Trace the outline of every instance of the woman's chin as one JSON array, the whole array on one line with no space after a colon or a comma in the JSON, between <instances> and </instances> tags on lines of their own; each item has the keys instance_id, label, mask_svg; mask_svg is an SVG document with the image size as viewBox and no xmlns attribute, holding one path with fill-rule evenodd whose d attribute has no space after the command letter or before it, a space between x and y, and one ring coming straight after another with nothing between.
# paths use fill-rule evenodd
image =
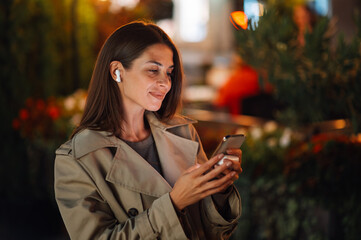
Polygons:
<instances>
[{"instance_id":1,"label":"woman's chin","mask_svg":"<svg viewBox=\"0 0 361 240\"><path fill-rule=\"evenodd\" d=\"M161 107L161 105L151 105L153 106L148 106L146 109L146 110L155 112L159 110Z\"/></svg>"}]
</instances>

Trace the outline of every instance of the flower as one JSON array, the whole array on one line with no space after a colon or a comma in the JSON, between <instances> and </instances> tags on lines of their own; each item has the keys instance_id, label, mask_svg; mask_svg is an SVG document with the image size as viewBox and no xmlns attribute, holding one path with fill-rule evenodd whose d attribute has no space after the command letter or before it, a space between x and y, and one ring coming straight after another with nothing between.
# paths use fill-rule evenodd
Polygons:
<instances>
[{"instance_id":1,"label":"flower","mask_svg":"<svg viewBox=\"0 0 361 240\"><path fill-rule=\"evenodd\" d=\"M276 130L278 127L277 123L274 121L269 121L267 122L266 122L264 126L264 130L266 133L270 133L276 131Z\"/></svg>"},{"instance_id":2,"label":"flower","mask_svg":"<svg viewBox=\"0 0 361 240\"><path fill-rule=\"evenodd\" d=\"M78 90L68 97L62 98L51 97L45 100L41 99L28 98L25 102L24 107L20 109L17 117L12 122L12 128L15 130L20 132L21 136L29 140L40 139L47 140L59 138L64 139L71 133L74 127L80 123L82 112L83 112L87 95L84 90Z\"/></svg>"},{"instance_id":3,"label":"flower","mask_svg":"<svg viewBox=\"0 0 361 240\"><path fill-rule=\"evenodd\" d=\"M44 110L46 106L44 100L40 99L39 98L36 102L36 106L37 110L42 111Z\"/></svg>"},{"instance_id":4,"label":"flower","mask_svg":"<svg viewBox=\"0 0 361 240\"><path fill-rule=\"evenodd\" d=\"M65 109L69 111L72 111L75 107L76 102L74 98L75 97L70 96L66 98L64 102Z\"/></svg>"},{"instance_id":5,"label":"flower","mask_svg":"<svg viewBox=\"0 0 361 240\"><path fill-rule=\"evenodd\" d=\"M29 111L26 109L21 109L19 112L19 118L24 121L28 119L30 114L29 115Z\"/></svg>"},{"instance_id":6,"label":"flower","mask_svg":"<svg viewBox=\"0 0 361 240\"><path fill-rule=\"evenodd\" d=\"M287 147L289 146L291 142L291 138L292 132L290 128L285 128L281 137L279 140L279 143L281 147Z\"/></svg>"},{"instance_id":7,"label":"flower","mask_svg":"<svg viewBox=\"0 0 361 240\"><path fill-rule=\"evenodd\" d=\"M263 133L262 134L262 129L259 127L253 127L252 129L251 127L250 134L255 140L257 140L261 138Z\"/></svg>"},{"instance_id":8,"label":"flower","mask_svg":"<svg viewBox=\"0 0 361 240\"><path fill-rule=\"evenodd\" d=\"M82 117L80 113L76 113L78 114L74 114L74 115L71 119L70 121L73 126L75 126L79 125L80 121L81 121L81 117Z\"/></svg>"},{"instance_id":9,"label":"flower","mask_svg":"<svg viewBox=\"0 0 361 240\"><path fill-rule=\"evenodd\" d=\"M320 143L318 143L314 145L312 151L313 153L317 153L321 152L322 148L322 144Z\"/></svg>"},{"instance_id":10,"label":"flower","mask_svg":"<svg viewBox=\"0 0 361 240\"><path fill-rule=\"evenodd\" d=\"M81 115L84 110L86 101L87 93L85 90L79 89L72 94L63 99L62 104L62 114L63 116L67 116L69 119L73 118L80 118L80 116L74 117L75 115ZM75 126L80 122L80 120L76 120L76 121L71 120L70 122ZM76 123L75 125L73 124Z\"/></svg>"},{"instance_id":11,"label":"flower","mask_svg":"<svg viewBox=\"0 0 361 240\"><path fill-rule=\"evenodd\" d=\"M274 137L270 138L267 140L267 143L268 147L272 148L276 146L277 144L277 139Z\"/></svg>"},{"instance_id":12,"label":"flower","mask_svg":"<svg viewBox=\"0 0 361 240\"><path fill-rule=\"evenodd\" d=\"M57 120L55 119L59 118L60 114L60 111L58 107L54 106L49 106L47 110L48 115L52 118L50 119Z\"/></svg>"},{"instance_id":13,"label":"flower","mask_svg":"<svg viewBox=\"0 0 361 240\"><path fill-rule=\"evenodd\" d=\"M20 126L20 120L16 118L14 120L13 118L12 125L13 129L18 130L19 130Z\"/></svg>"}]
</instances>

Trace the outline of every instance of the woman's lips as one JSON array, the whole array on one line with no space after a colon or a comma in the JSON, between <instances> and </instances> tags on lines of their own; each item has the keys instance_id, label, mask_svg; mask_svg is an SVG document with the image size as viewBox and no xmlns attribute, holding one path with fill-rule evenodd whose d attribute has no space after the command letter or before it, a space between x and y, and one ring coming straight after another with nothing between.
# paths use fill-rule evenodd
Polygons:
<instances>
[{"instance_id":1,"label":"woman's lips","mask_svg":"<svg viewBox=\"0 0 361 240\"><path fill-rule=\"evenodd\" d=\"M159 100L163 100L165 95L164 93L156 92L150 92L150 96L151 95Z\"/></svg>"}]
</instances>

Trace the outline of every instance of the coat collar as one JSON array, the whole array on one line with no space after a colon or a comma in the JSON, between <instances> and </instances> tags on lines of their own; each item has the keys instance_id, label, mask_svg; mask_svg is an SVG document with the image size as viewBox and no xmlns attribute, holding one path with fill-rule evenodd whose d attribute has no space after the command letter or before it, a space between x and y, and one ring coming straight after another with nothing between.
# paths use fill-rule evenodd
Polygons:
<instances>
[{"instance_id":1,"label":"coat collar","mask_svg":"<svg viewBox=\"0 0 361 240\"><path fill-rule=\"evenodd\" d=\"M156 115L152 112L148 112L148 110L145 114L148 121L151 126L157 127L163 130L165 130L176 127L184 125L196 123L197 121L193 119L189 118L185 116L181 116L176 114L173 118L165 122L160 121Z\"/></svg>"},{"instance_id":2,"label":"coat collar","mask_svg":"<svg viewBox=\"0 0 361 240\"><path fill-rule=\"evenodd\" d=\"M114 136L111 136L111 133L104 131L98 131L86 129L75 135L72 142L73 156L78 159L89 153L103 148L110 147L116 147L121 140ZM190 118L184 116L176 115L170 120L166 122L160 121L154 113L150 112L146 112L146 117L152 129L166 130L177 127L190 124L198 122Z\"/></svg>"},{"instance_id":3,"label":"coat collar","mask_svg":"<svg viewBox=\"0 0 361 240\"><path fill-rule=\"evenodd\" d=\"M106 180L122 186L134 191L153 196L159 197L170 191L175 182L183 172L185 170L195 163L198 149L199 149L199 143L174 134L168 131L170 129L190 124L196 121L179 115L167 122L160 122L154 113L146 112L146 116L151 128L152 133L157 147L159 156L163 171L164 178L136 152L123 141L105 132L90 130L84 130L78 134L73 139L73 156L78 159L90 153L99 149L112 147L117 149L110 169L106 176Z\"/></svg>"}]
</instances>

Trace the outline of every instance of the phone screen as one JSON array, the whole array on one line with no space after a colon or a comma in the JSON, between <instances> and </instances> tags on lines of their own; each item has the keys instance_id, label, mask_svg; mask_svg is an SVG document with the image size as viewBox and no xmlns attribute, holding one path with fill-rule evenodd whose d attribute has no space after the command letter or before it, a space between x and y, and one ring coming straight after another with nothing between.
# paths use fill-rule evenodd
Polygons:
<instances>
[{"instance_id":1,"label":"phone screen","mask_svg":"<svg viewBox=\"0 0 361 240\"><path fill-rule=\"evenodd\" d=\"M245 136L242 134L237 134L235 135L230 135L224 136L222 140L219 144L212 156L212 157L220 153L224 153L225 154L227 149L232 148L240 148L243 143L245 139Z\"/></svg>"}]
</instances>

